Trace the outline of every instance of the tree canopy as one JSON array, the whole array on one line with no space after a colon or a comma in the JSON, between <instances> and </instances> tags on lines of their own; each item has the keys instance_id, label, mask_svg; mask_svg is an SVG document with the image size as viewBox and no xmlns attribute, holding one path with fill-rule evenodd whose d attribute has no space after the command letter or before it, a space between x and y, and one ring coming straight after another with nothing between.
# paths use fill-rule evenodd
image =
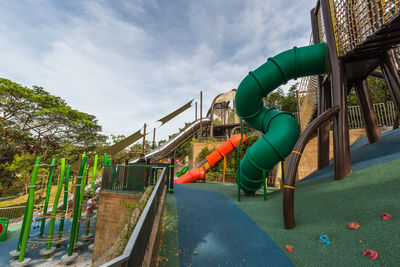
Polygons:
<instances>
[{"instance_id":1,"label":"tree canopy","mask_svg":"<svg viewBox=\"0 0 400 267\"><path fill-rule=\"evenodd\" d=\"M94 150L97 146L105 143L107 137L101 134L101 126L99 125L95 116L77 110L70 107L62 98L52 95L41 87L35 86L28 88L6 79L0 77L0 178L12 176L12 171L17 171L11 167L14 160L20 161L21 155L27 158L26 153L34 155L41 156L44 161L56 155L68 158L77 157L77 152L89 151Z\"/></svg>"}]
</instances>

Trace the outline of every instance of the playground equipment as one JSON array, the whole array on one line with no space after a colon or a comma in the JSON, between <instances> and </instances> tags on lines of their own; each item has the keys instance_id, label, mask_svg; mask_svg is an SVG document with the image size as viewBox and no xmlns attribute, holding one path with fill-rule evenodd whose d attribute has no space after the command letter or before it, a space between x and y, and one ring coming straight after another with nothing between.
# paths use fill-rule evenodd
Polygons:
<instances>
[{"instance_id":1,"label":"playground equipment","mask_svg":"<svg viewBox=\"0 0 400 267\"><path fill-rule=\"evenodd\" d=\"M51 215L47 215L47 208L49 203L51 188L51 183L56 162L54 158L51 164L40 164L40 159L38 156L32 174L31 183L29 187L29 194L19 240L17 250L9 252L11 256L18 256L18 260L10 265L22 266L29 263L30 259L25 257L25 253L30 249L34 249L43 245L46 247L38 252L42 255L50 255L57 249L51 244L59 244L67 240L64 230L64 223L69 199L68 196L68 186L71 169L71 165L66 166L65 158L61 160L60 174L56 194L53 205ZM49 167L49 173L47 181L47 186L44 207L42 211L36 210L33 218L34 208L36 183L39 167ZM85 183L80 190L76 189L77 198L75 195L75 206L84 206L80 193L83 196L85 189ZM70 235L73 239L72 246L77 243L77 235L79 231L79 224L75 223L72 228ZM94 194L96 172L97 168L93 167L93 176L88 197L92 198ZM57 214L59 199L64 184L64 197L61 212ZM57 218L61 218L58 233L55 237L54 232L55 222ZM44 236L44 232L46 220L50 220L48 236ZM89 219L85 232L86 237L90 237L92 233L89 233L90 223ZM79 209L75 209L73 215L76 219L75 222L80 218ZM81 165L86 166L87 157L83 155ZM81 172L78 176L77 189L80 184L79 178L83 176ZM94 163L97 164L98 155L94 159Z\"/></svg>"},{"instance_id":2,"label":"playground equipment","mask_svg":"<svg viewBox=\"0 0 400 267\"><path fill-rule=\"evenodd\" d=\"M177 177L179 177L186 173L189 168L189 166L187 165L183 167L180 171L176 173Z\"/></svg>"},{"instance_id":3,"label":"playground equipment","mask_svg":"<svg viewBox=\"0 0 400 267\"><path fill-rule=\"evenodd\" d=\"M347 95L350 89L354 86L357 93L369 143L375 142L382 138L369 91L366 78L373 73L376 68L380 67L387 84L398 114L400 114L400 93L399 60L395 48L400 42L399 28L400 24L400 2L388 0L378 1L356 1L320 0L311 11L311 15L313 43L326 42L328 49L328 74L317 76L318 93L319 97L318 106L318 117L305 127L293 150L297 151L290 155L284 189L284 218L285 228L290 229L295 227L294 208L294 193L297 168L305 145L314 131L318 130L318 168L321 169L329 165L329 140L330 120L333 119L334 155L334 176L335 180L343 179L351 172L348 117L347 116Z\"/></svg>"},{"instance_id":4,"label":"playground equipment","mask_svg":"<svg viewBox=\"0 0 400 267\"><path fill-rule=\"evenodd\" d=\"M243 136L242 140L240 133L232 137L219 147L206 157L205 161L201 163L199 168L193 169L188 172L176 180L175 179L175 183L190 183L194 182L198 180L205 180L205 172L234 150L239 144L245 142L247 136Z\"/></svg>"},{"instance_id":5,"label":"playground equipment","mask_svg":"<svg viewBox=\"0 0 400 267\"><path fill-rule=\"evenodd\" d=\"M295 47L276 56L268 59L268 61L257 69L249 74L241 83L238 88L235 100L238 116L246 121L249 125L263 133L263 136L254 145L247 149L246 153L240 164L240 187L247 193L255 192L261 187L264 180L263 171L270 172L278 162L284 160L286 156L290 154L294 145L298 138L300 133L299 125L293 115L289 113L266 107L263 105L262 98L267 96L275 88L291 79L299 77L324 73L326 69L327 61L327 51L325 43L299 48Z\"/></svg>"},{"instance_id":6,"label":"playground equipment","mask_svg":"<svg viewBox=\"0 0 400 267\"><path fill-rule=\"evenodd\" d=\"M169 156L167 155L170 153L190 138L197 132L198 132L200 128L200 124L205 128L211 123L209 118L202 118L202 120L196 120L184 130L174 137L169 140L160 147L145 154L146 159L150 159L153 161ZM137 159L129 163L134 163L139 159Z\"/></svg>"},{"instance_id":7,"label":"playground equipment","mask_svg":"<svg viewBox=\"0 0 400 267\"><path fill-rule=\"evenodd\" d=\"M2 242L6 240L7 231L9 222L9 219L7 218L2 217L1 219L0 217L0 242Z\"/></svg>"}]
</instances>

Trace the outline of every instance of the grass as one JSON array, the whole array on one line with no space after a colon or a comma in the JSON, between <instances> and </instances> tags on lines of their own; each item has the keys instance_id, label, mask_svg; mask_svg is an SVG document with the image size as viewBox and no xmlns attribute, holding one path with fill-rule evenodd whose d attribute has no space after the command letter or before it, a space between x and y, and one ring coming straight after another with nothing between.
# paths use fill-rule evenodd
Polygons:
<instances>
[{"instance_id":1,"label":"grass","mask_svg":"<svg viewBox=\"0 0 400 267\"><path fill-rule=\"evenodd\" d=\"M234 202L245 212L281 247L296 266L393 266L400 261L400 237L397 233L400 226L400 211L398 191L400 187L400 159L354 172L345 179L340 181L326 179L296 184L295 201L295 212L297 227L291 230L284 229L283 225L282 202L282 193L278 191L268 195L268 200L264 202L261 193L254 197L242 196L242 201L237 203L237 186L230 184L212 183L184 184L185 187L215 191L220 193ZM379 259L374 262L367 257L363 257L362 253L369 248L378 251ZM324 245L318 242L319 237L325 234L329 237L332 245ZM361 225L358 230L349 230L348 224L354 221ZM393 218L387 221L383 221L380 215L384 212L392 214ZM284 248L286 244L294 246L293 253L288 253Z\"/></svg>"}]
</instances>

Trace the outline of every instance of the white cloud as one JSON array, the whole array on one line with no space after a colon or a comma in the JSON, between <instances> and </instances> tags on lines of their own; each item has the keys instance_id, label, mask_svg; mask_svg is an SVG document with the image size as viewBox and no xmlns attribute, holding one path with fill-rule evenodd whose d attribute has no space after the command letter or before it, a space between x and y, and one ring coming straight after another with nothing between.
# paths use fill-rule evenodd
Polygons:
<instances>
[{"instance_id":1,"label":"white cloud","mask_svg":"<svg viewBox=\"0 0 400 267\"><path fill-rule=\"evenodd\" d=\"M152 123L196 96L203 90L205 115L213 98L218 94L236 87L248 72L266 61L267 57L296 45L300 46L308 43L310 29L309 11L316 2L311 0L295 1L205 1L197 2L173 1L166 3L158 1L123 1L110 2L96 1L58 3L50 1L42 1L38 4L32 1L20 1L6 2L0 10L0 34L4 37L0 45L0 75L27 86L36 85L42 86L53 94L62 96L72 107L96 115L106 134L129 134L142 127L144 122ZM160 128L157 135L164 139L188 122L194 120L194 108Z\"/></svg>"}]
</instances>

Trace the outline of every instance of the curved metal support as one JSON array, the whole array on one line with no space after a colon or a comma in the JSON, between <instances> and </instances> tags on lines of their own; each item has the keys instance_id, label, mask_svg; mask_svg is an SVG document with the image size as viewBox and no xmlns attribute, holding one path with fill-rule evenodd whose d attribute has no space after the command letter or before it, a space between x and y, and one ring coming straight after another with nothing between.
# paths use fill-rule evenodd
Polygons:
<instances>
[{"instance_id":1,"label":"curved metal support","mask_svg":"<svg viewBox=\"0 0 400 267\"><path fill-rule=\"evenodd\" d=\"M302 153L313 132L326 122L328 121L340 111L339 105L335 105L329 109L324 112L310 123L303 132L297 141L290 156L288 164L285 182L283 190L283 212L285 228L290 230L296 226L294 214L294 194L296 174L301 156Z\"/></svg>"}]
</instances>

